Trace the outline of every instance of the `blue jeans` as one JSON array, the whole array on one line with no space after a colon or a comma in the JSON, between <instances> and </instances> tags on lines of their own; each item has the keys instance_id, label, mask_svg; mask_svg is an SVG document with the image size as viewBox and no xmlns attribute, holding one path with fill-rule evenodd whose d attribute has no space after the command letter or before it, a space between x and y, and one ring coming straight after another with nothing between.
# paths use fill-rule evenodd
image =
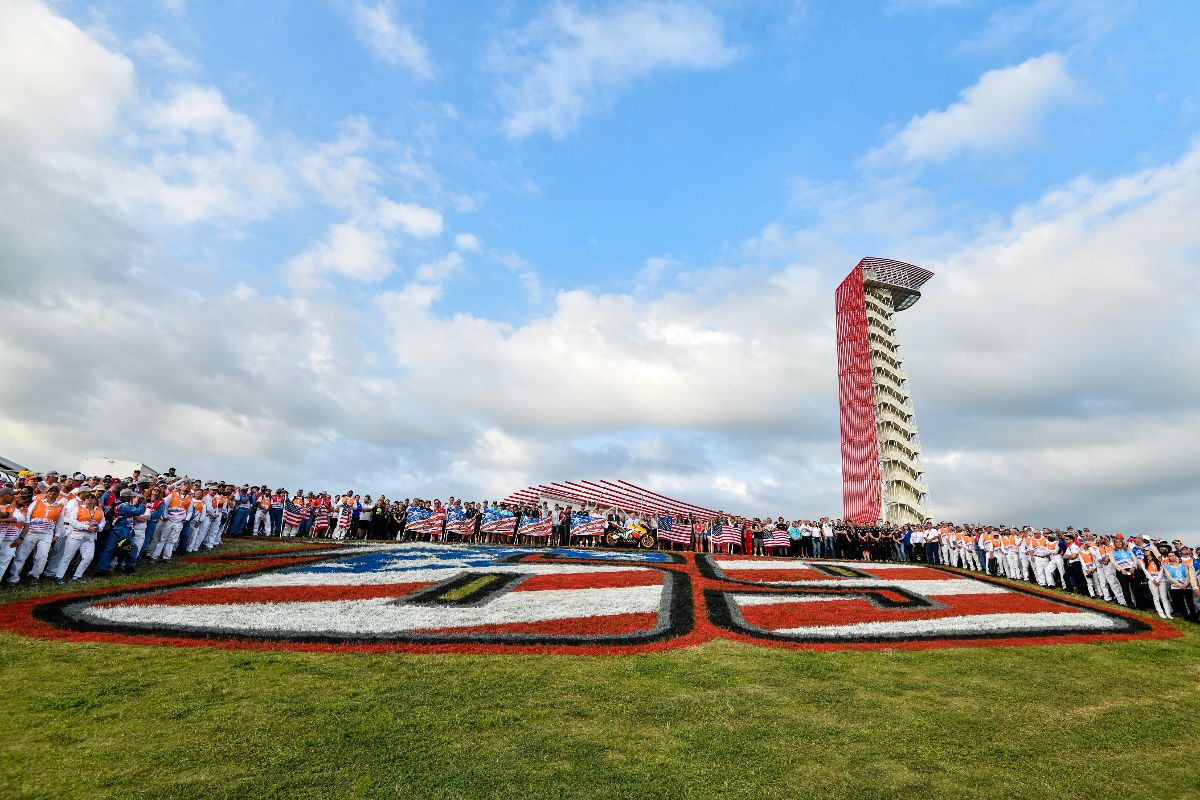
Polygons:
<instances>
[{"instance_id":1,"label":"blue jeans","mask_svg":"<svg viewBox=\"0 0 1200 800\"><path fill-rule=\"evenodd\" d=\"M235 510L229 529L229 535L234 536L238 536L242 534L247 524L249 517L249 508L238 507Z\"/></svg>"},{"instance_id":2,"label":"blue jeans","mask_svg":"<svg viewBox=\"0 0 1200 800\"><path fill-rule=\"evenodd\" d=\"M283 513L283 509L269 508L270 527L272 535L278 537L282 535Z\"/></svg>"},{"instance_id":3,"label":"blue jeans","mask_svg":"<svg viewBox=\"0 0 1200 800\"><path fill-rule=\"evenodd\" d=\"M102 549L96 568L97 573L105 573L111 570L116 547L120 539L130 536L131 532L128 528L114 528L110 532ZM139 553L139 549L134 543L134 550L129 554L122 557L122 562L117 566L122 566L127 573L133 572Z\"/></svg>"},{"instance_id":4,"label":"blue jeans","mask_svg":"<svg viewBox=\"0 0 1200 800\"><path fill-rule=\"evenodd\" d=\"M147 524L142 550L144 552L148 552L147 548L152 543L155 531L161 519L161 515L156 515L152 514L150 519Z\"/></svg>"},{"instance_id":5,"label":"blue jeans","mask_svg":"<svg viewBox=\"0 0 1200 800\"><path fill-rule=\"evenodd\" d=\"M898 561L905 562L908 560L906 544L902 541L897 541L895 544L895 549Z\"/></svg>"},{"instance_id":6,"label":"blue jeans","mask_svg":"<svg viewBox=\"0 0 1200 800\"><path fill-rule=\"evenodd\" d=\"M925 547L926 563L932 565L940 564L939 551L939 543L935 541L933 542L926 542Z\"/></svg>"}]
</instances>

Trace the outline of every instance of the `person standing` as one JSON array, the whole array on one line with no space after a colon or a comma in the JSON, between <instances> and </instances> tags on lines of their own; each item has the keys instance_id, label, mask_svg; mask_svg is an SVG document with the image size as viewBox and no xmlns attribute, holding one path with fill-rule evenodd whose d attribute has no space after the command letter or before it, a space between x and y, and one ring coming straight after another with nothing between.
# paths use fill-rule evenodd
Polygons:
<instances>
[{"instance_id":1,"label":"person standing","mask_svg":"<svg viewBox=\"0 0 1200 800\"><path fill-rule=\"evenodd\" d=\"M1049 586L1047 575L1048 571L1051 567L1050 560L1050 543L1043 533L1037 532L1030 535L1026 540L1027 548L1030 552L1033 575L1036 582L1039 586L1045 587Z\"/></svg>"},{"instance_id":2,"label":"person standing","mask_svg":"<svg viewBox=\"0 0 1200 800\"><path fill-rule=\"evenodd\" d=\"M16 548L8 585L13 586L20 581L21 573L29 557L34 556L28 579L29 584L35 583L45 569L54 535L65 506L61 501L59 487L53 483L46 490L43 495L37 496L24 514L27 524L27 529ZM4 572L0 568L0 576Z\"/></svg>"},{"instance_id":3,"label":"person standing","mask_svg":"<svg viewBox=\"0 0 1200 800\"><path fill-rule=\"evenodd\" d=\"M283 514L283 510L287 497L286 491L280 488L270 496L269 515L272 536L278 537L282 537Z\"/></svg>"},{"instance_id":4,"label":"person standing","mask_svg":"<svg viewBox=\"0 0 1200 800\"><path fill-rule=\"evenodd\" d=\"M1168 584L1160 563L1152 548L1146 548L1140 566L1141 571L1145 577L1147 585L1155 610L1162 619L1172 619L1171 606Z\"/></svg>"},{"instance_id":5,"label":"person standing","mask_svg":"<svg viewBox=\"0 0 1200 800\"><path fill-rule=\"evenodd\" d=\"M119 495L120 501L113 510L113 520L112 529L99 558L95 575L106 576L110 574L114 557L122 549L128 547L118 557L118 567L124 564L123 569L126 574L133 574L138 554L137 547L133 540L133 530L136 518L141 518L146 513L146 503L140 495L136 496L132 489L122 489Z\"/></svg>"},{"instance_id":6,"label":"person standing","mask_svg":"<svg viewBox=\"0 0 1200 800\"><path fill-rule=\"evenodd\" d=\"M2 578L10 563L16 557L22 538L28 529L28 525L25 512L19 508L15 498L15 494L11 488L5 486L0 488L0 578Z\"/></svg>"},{"instance_id":7,"label":"person standing","mask_svg":"<svg viewBox=\"0 0 1200 800\"><path fill-rule=\"evenodd\" d=\"M61 585L74 558L78 553L80 560L73 577L73 581L81 581L94 556L97 536L104 522L104 512L98 505L95 493L88 491L80 493L80 503L74 506L73 513L67 521L68 529L64 550L58 564L55 576L56 583Z\"/></svg>"},{"instance_id":8,"label":"person standing","mask_svg":"<svg viewBox=\"0 0 1200 800\"><path fill-rule=\"evenodd\" d=\"M270 514L271 508L271 496L264 490L256 497L255 510L254 526L252 530L252 535L257 536L269 536L271 528Z\"/></svg>"},{"instance_id":9,"label":"person standing","mask_svg":"<svg viewBox=\"0 0 1200 800\"><path fill-rule=\"evenodd\" d=\"M190 488L183 486L179 490L170 492L163 502L163 510L151 547L150 560L154 562L161 560L169 562L180 540L185 520L190 512L192 500Z\"/></svg>"},{"instance_id":10,"label":"person standing","mask_svg":"<svg viewBox=\"0 0 1200 800\"><path fill-rule=\"evenodd\" d=\"M1189 575L1189 571L1180 554L1171 551L1166 558L1166 562L1162 565L1171 604L1174 610L1175 614L1193 622L1197 621L1198 617L1190 580L1194 575ZM1181 548L1181 554L1185 549Z\"/></svg>"},{"instance_id":11,"label":"person standing","mask_svg":"<svg viewBox=\"0 0 1200 800\"><path fill-rule=\"evenodd\" d=\"M253 501L246 485L240 489L234 491L232 502L234 508L233 517L230 524L229 535L234 536L240 536L246 529Z\"/></svg>"}]
</instances>

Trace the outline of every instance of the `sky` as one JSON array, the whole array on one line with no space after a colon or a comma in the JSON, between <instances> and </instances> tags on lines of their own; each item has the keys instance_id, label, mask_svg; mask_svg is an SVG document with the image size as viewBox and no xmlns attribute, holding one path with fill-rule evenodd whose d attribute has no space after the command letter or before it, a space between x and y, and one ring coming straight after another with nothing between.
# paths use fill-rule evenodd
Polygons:
<instances>
[{"instance_id":1,"label":"sky","mask_svg":"<svg viewBox=\"0 0 1200 800\"><path fill-rule=\"evenodd\" d=\"M492 498L547 480L622 478L683 499L745 515L838 516L841 509L833 290L866 255L913 262L936 272L918 305L897 316L937 518L1200 538L1200 355L1200 4L1078 0L882 0L878 2L420 2L416 0L172 0L119 3L0 0L0 440L0 455L40 469L73 469L84 455L131 459L212 479L376 494Z\"/></svg>"}]
</instances>

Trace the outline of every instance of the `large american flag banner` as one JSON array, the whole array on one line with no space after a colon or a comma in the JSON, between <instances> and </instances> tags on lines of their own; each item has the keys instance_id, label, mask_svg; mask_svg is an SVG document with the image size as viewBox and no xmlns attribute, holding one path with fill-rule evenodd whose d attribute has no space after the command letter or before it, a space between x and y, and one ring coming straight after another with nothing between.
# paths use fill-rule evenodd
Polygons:
<instances>
[{"instance_id":1,"label":"large american flag banner","mask_svg":"<svg viewBox=\"0 0 1200 800\"><path fill-rule=\"evenodd\" d=\"M551 535L552 531L552 520L548 517L527 517L522 520L516 532L523 536L538 537L547 537Z\"/></svg>"},{"instance_id":2,"label":"large american flag banner","mask_svg":"<svg viewBox=\"0 0 1200 800\"><path fill-rule=\"evenodd\" d=\"M307 515L307 509L303 507L286 501L284 508L283 519L283 524L290 527L299 526Z\"/></svg>"},{"instance_id":3,"label":"large american flag banner","mask_svg":"<svg viewBox=\"0 0 1200 800\"><path fill-rule=\"evenodd\" d=\"M682 525L676 528L673 517L669 516L661 516L658 520L658 539L665 541L684 544L689 544L691 540L689 528L686 524Z\"/></svg>"},{"instance_id":4,"label":"large american flag banner","mask_svg":"<svg viewBox=\"0 0 1200 800\"><path fill-rule=\"evenodd\" d=\"M443 518L440 514L435 516L431 510L419 508L409 508L406 515L407 521L405 529L406 533L418 535L431 534L440 535Z\"/></svg>"},{"instance_id":5,"label":"large american flag banner","mask_svg":"<svg viewBox=\"0 0 1200 800\"><path fill-rule=\"evenodd\" d=\"M599 536L603 535L607 526L607 521L605 517L582 514L572 515L570 532L572 536Z\"/></svg>"},{"instance_id":6,"label":"large american flag banner","mask_svg":"<svg viewBox=\"0 0 1200 800\"><path fill-rule=\"evenodd\" d=\"M483 518L481 522L480 532L488 534L513 535L517 524L517 518L510 512L495 508L487 508L482 512Z\"/></svg>"},{"instance_id":7,"label":"large american flag banner","mask_svg":"<svg viewBox=\"0 0 1200 800\"><path fill-rule=\"evenodd\" d=\"M453 533L465 537L473 535L475 522L474 518L468 519L464 517L451 519L448 514L445 530L447 534Z\"/></svg>"},{"instance_id":8,"label":"large american flag banner","mask_svg":"<svg viewBox=\"0 0 1200 800\"><path fill-rule=\"evenodd\" d=\"M771 527L764 532L764 546L768 548L778 548L776 547L790 548L790 538L786 529L781 530Z\"/></svg>"},{"instance_id":9,"label":"large american flag banner","mask_svg":"<svg viewBox=\"0 0 1200 800\"><path fill-rule=\"evenodd\" d=\"M712 544L720 544L743 545L743 537L741 525L722 524L718 532L713 535L711 539Z\"/></svg>"}]
</instances>

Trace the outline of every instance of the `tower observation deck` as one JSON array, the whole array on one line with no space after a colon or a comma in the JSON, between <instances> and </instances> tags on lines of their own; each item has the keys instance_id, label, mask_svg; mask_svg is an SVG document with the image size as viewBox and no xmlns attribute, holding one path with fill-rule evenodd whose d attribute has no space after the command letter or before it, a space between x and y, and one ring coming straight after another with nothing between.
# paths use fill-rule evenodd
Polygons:
<instances>
[{"instance_id":1,"label":"tower observation deck","mask_svg":"<svg viewBox=\"0 0 1200 800\"><path fill-rule=\"evenodd\" d=\"M895 524L920 523L929 518L928 490L915 415L892 315L909 308L920 299L920 289L934 274L920 267L888 259L868 257L861 260L835 291L844 518L862 523L889 522Z\"/></svg>"}]
</instances>

